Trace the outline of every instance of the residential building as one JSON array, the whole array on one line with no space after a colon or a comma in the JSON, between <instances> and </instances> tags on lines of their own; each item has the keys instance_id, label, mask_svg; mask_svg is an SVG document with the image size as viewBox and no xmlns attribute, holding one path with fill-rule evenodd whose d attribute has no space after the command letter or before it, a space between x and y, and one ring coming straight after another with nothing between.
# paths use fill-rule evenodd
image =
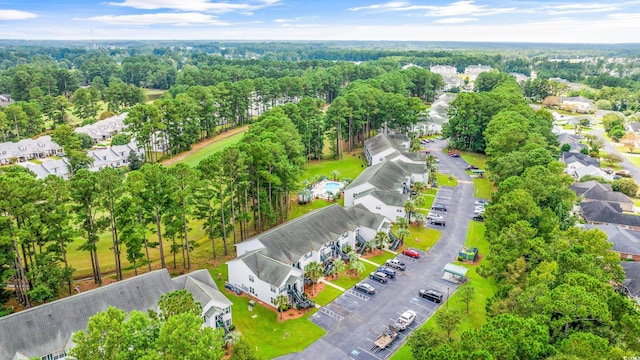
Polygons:
<instances>
[{"instance_id":1,"label":"residential building","mask_svg":"<svg viewBox=\"0 0 640 360\"><path fill-rule=\"evenodd\" d=\"M89 136L97 143L107 140L120 133L128 127L123 123L128 113L126 112L94 123L82 126L75 129L75 133L82 133Z\"/></svg>"},{"instance_id":2,"label":"residential building","mask_svg":"<svg viewBox=\"0 0 640 360\"><path fill-rule=\"evenodd\" d=\"M619 254L621 260L625 260L640 261L640 231L625 229L619 226L608 224L594 225L588 223L584 228L591 229L598 229L607 234L608 240L612 245L611 250Z\"/></svg>"},{"instance_id":3,"label":"residential building","mask_svg":"<svg viewBox=\"0 0 640 360\"><path fill-rule=\"evenodd\" d=\"M590 113L595 112L596 108L593 100L580 96L575 97L562 97L562 101L561 105L564 110L577 112L580 113Z\"/></svg>"},{"instance_id":4,"label":"residential building","mask_svg":"<svg viewBox=\"0 0 640 360\"><path fill-rule=\"evenodd\" d=\"M624 214L619 204L600 200L598 201L584 201L580 203L580 212L582 217L586 223L595 224L607 224L618 225L625 229L640 231L640 216L634 215Z\"/></svg>"},{"instance_id":5,"label":"residential building","mask_svg":"<svg viewBox=\"0 0 640 360\"><path fill-rule=\"evenodd\" d=\"M370 212L382 215L392 221L396 221L397 217L406 217L404 206L409 200L409 193L400 193L389 191L383 191L372 188L357 194L353 201L354 205L360 204Z\"/></svg>"},{"instance_id":6,"label":"residential building","mask_svg":"<svg viewBox=\"0 0 640 360\"><path fill-rule=\"evenodd\" d=\"M443 65L434 65L430 67L430 72L432 73L441 75L443 78L446 77L453 77L457 75L457 68L453 66Z\"/></svg>"},{"instance_id":7,"label":"residential building","mask_svg":"<svg viewBox=\"0 0 640 360\"><path fill-rule=\"evenodd\" d=\"M0 94L0 107L5 107L10 105L15 101L7 94Z\"/></svg>"},{"instance_id":8,"label":"residential building","mask_svg":"<svg viewBox=\"0 0 640 360\"><path fill-rule=\"evenodd\" d=\"M565 144L567 144L570 146L569 153L581 153L582 150L587 148L586 144L581 143L581 136L576 135L563 132L558 134L558 141L561 147Z\"/></svg>"},{"instance_id":9,"label":"residential building","mask_svg":"<svg viewBox=\"0 0 640 360\"><path fill-rule=\"evenodd\" d=\"M52 156L63 156L63 148L53 142L49 135L45 135L35 139L23 139L15 143L11 142L7 142L0 144L0 165L4 165L34 159L43 159Z\"/></svg>"},{"instance_id":10,"label":"residential building","mask_svg":"<svg viewBox=\"0 0 640 360\"><path fill-rule=\"evenodd\" d=\"M61 159L43 159L38 163L29 161L17 163L17 165L22 166L28 169L35 174L37 179L43 179L50 175L58 176L66 180L69 180L71 176L70 165L66 157Z\"/></svg>"},{"instance_id":11,"label":"residential building","mask_svg":"<svg viewBox=\"0 0 640 360\"><path fill-rule=\"evenodd\" d=\"M287 295L290 301L302 307L314 305L302 295L304 290L304 267L314 261L323 265L327 274L334 259L342 257L344 247L354 248L372 239L378 231L388 231L389 223L383 216L372 214L360 206L347 209L335 204L311 212L271 229L243 242L236 244L237 258L228 262L230 284L269 305L274 307L274 299L281 294Z\"/></svg>"},{"instance_id":12,"label":"residential building","mask_svg":"<svg viewBox=\"0 0 640 360\"><path fill-rule=\"evenodd\" d=\"M516 80L519 83L523 82L529 79L530 78L526 75L521 73L511 72L513 73L509 73L509 75L513 76Z\"/></svg>"},{"instance_id":13,"label":"residential building","mask_svg":"<svg viewBox=\"0 0 640 360\"><path fill-rule=\"evenodd\" d=\"M613 191L610 184L603 184L593 180L574 184L569 188L575 192L577 196L581 196L585 202L594 201L603 201L617 204L622 211L631 212L634 210L634 204L631 199L621 192Z\"/></svg>"},{"instance_id":14,"label":"residential building","mask_svg":"<svg viewBox=\"0 0 640 360\"><path fill-rule=\"evenodd\" d=\"M423 164L426 157L421 153L409 153L410 141L408 136L400 134L383 134L381 133L364 141L364 155L369 165L376 165L389 160L401 159L401 161L418 163L422 162Z\"/></svg>"},{"instance_id":15,"label":"residential building","mask_svg":"<svg viewBox=\"0 0 640 360\"><path fill-rule=\"evenodd\" d=\"M93 159L93 163L89 170L90 171L99 171L104 168L107 167L119 168L128 166L128 158L131 152L135 152L141 159L144 155L141 151L133 141L128 144L111 146L88 151L87 155Z\"/></svg>"},{"instance_id":16,"label":"residential building","mask_svg":"<svg viewBox=\"0 0 640 360\"><path fill-rule=\"evenodd\" d=\"M625 261L620 263L625 273L626 278L623 284L624 291L630 298L634 300L640 305L640 262L629 262Z\"/></svg>"},{"instance_id":17,"label":"residential building","mask_svg":"<svg viewBox=\"0 0 640 360\"><path fill-rule=\"evenodd\" d=\"M45 304L37 306L0 318L0 359L9 359L18 360L35 358L46 359L63 359L73 344L71 340L73 333L86 328L89 318L99 312L107 310L108 306L113 306L128 312L135 310L145 312L149 310L158 310L157 303L162 295L176 290L185 289L194 294L194 299L202 304L204 326L219 326L227 328L232 324L231 309L232 304L217 288L215 283L207 270L200 270L171 279L166 268L137 276Z\"/></svg>"},{"instance_id":18,"label":"residential building","mask_svg":"<svg viewBox=\"0 0 640 360\"><path fill-rule=\"evenodd\" d=\"M386 161L386 162L368 167L352 182L344 189L344 204L346 208L355 204L354 200L359 194L371 189L400 194L409 194L412 182L427 182L428 176L424 163L420 164L414 163L407 163L400 161ZM389 220L395 221L395 216Z\"/></svg>"},{"instance_id":19,"label":"residential building","mask_svg":"<svg viewBox=\"0 0 640 360\"><path fill-rule=\"evenodd\" d=\"M470 65L465 68L464 75L468 77L471 81L475 81L478 75L484 72L488 72L493 70L493 68L489 66L483 65Z\"/></svg>"}]
</instances>

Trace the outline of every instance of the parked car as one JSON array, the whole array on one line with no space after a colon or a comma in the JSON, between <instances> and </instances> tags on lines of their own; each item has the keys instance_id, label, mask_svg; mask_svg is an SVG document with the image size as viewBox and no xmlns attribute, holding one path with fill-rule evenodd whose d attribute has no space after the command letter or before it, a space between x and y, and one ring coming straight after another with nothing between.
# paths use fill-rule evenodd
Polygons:
<instances>
[{"instance_id":1,"label":"parked car","mask_svg":"<svg viewBox=\"0 0 640 360\"><path fill-rule=\"evenodd\" d=\"M423 289L419 291L419 296L426 299L436 303L441 303L443 299L443 294L440 292L436 290L432 289Z\"/></svg>"},{"instance_id":2,"label":"parked car","mask_svg":"<svg viewBox=\"0 0 640 360\"><path fill-rule=\"evenodd\" d=\"M427 220L431 221L436 220L444 220L444 219L441 215L435 214L430 212L427 217Z\"/></svg>"},{"instance_id":3,"label":"parked car","mask_svg":"<svg viewBox=\"0 0 640 360\"><path fill-rule=\"evenodd\" d=\"M371 285L365 282L358 282L354 287L354 289L364 292L368 294L374 294L375 292L375 288Z\"/></svg>"},{"instance_id":4,"label":"parked car","mask_svg":"<svg viewBox=\"0 0 640 360\"><path fill-rule=\"evenodd\" d=\"M430 208L433 210L442 211L446 212L447 210L446 206L442 204L435 204Z\"/></svg>"},{"instance_id":5,"label":"parked car","mask_svg":"<svg viewBox=\"0 0 640 360\"><path fill-rule=\"evenodd\" d=\"M397 259L390 259L385 262L385 264L386 266L394 268L399 270L402 271L406 270L406 264Z\"/></svg>"},{"instance_id":6,"label":"parked car","mask_svg":"<svg viewBox=\"0 0 640 360\"><path fill-rule=\"evenodd\" d=\"M379 283L384 283L388 281L388 277L387 274L377 271L373 271L369 276L370 279L376 281L381 282Z\"/></svg>"},{"instance_id":7,"label":"parked car","mask_svg":"<svg viewBox=\"0 0 640 360\"><path fill-rule=\"evenodd\" d=\"M424 153L426 154L430 154L430 150L424 149L420 151Z\"/></svg>"},{"instance_id":8,"label":"parked car","mask_svg":"<svg viewBox=\"0 0 640 360\"><path fill-rule=\"evenodd\" d=\"M613 178L613 180L617 180L621 179L621 176L619 175L614 175Z\"/></svg>"},{"instance_id":9,"label":"parked car","mask_svg":"<svg viewBox=\"0 0 640 360\"><path fill-rule=\"evenodd\" d=\"M476 206L485 206L489 204L489 201L484 199L481 199L474 202L475 207Z\"/></svg>"},{"instance_id":10,"label":"parked car","mask_svg":"<svg viewBox=\"0 0 640 360\"><path fill-rule=\"evenodd\" d=\"M425 139L421 139L420 142L422 144L426 144L429 142Z\"/></svg>"},{"instance_id":11,"label":"parked car","mask_svg":"<svg viewBox=\"0 0 640 360\"><path fill-rule=\"evenodd\" d=\"M433 143L434 141L434 139L430 138L428 139L427 140L428 143Z\"/></svg>"},{"instance_id":12,"label":"parked car","mask_svg":"<svg viewBox=\"0 0 640 360\"><path fill-rule=\"evenodd\" d=\"M441 219L439 220L432 220L431 219L430 224L435 225L442 226L442 227L446 226L445 220Z\"/></svg>"},{"instance_id":13,"label":"parked car","mask_svg":"<svg viewBox=\"0 0 640 360\"><path fill-rule=\"evenodd\" d=\"M393 269L389 267L384 266L380 266L377 270L377 271L385 274L390 278L392 278L392 279L396 277L396 271Z\"/></svg>"},{"instance_id":14,"label":"parked car","mask_svg":"<svg viewBox=\"0 0 640 360\"><path fill-rule=\"evenodd\" d=\"M482 214L477 214L479 215L474 215L472 218L472 220L476 221L483 222L484 218Z\"/></svg>"},{"instance_id":15,"label":"parked car","mask_svg":"<svg viewBox=\"0 0 640 360\"><path fill-rule=\"evenodd\" d=\"M469 165L465 167L465 170L473 170L478 169L478 167L474 165Z\"/></svg>"},{"instance_id":16,"label":"parked car","mask_svg":"<svg viewBox=\"0 0 640 360\"><path fill-rule=\"evenodd\" d=\"M460 154L456 152L450 152L447 154L451 157L460 157Z\"/></svg>"},{"instance_id":17,"label":"parked car","mask_svg":"<svg viewBox=\"0 0 640 360\"><path fill-rule=\"evenodd\" d=\"M394 327L400 331L403 331L407 329L414 321L417 315L415 311L411 310L408 310L403 313L399 317L394 324Z\"/></svg>"},{"instance_id":18,"label":"parked car","mask_svg":"<svg viewBox=\"0 0 640 360\"><path fill-rule=\"evenodd\" d=\"M408 248L404 250L403 251L402 253L407 256L414 258L418 258L421 256L419 252L416 250L412 248Z\"/></svg>"}]
</instances>

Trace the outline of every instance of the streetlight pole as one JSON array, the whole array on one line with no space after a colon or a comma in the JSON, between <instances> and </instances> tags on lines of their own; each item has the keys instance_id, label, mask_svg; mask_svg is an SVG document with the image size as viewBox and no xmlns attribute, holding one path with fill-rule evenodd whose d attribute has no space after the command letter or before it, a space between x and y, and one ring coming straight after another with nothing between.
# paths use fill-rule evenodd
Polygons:
<instances>
[{"instance_id":1,"label":"streetlight pole","mask_svg":"<svg viewBox=\"0 0 640 360\"><path fill-rule=\"evenodd\" d=\"M448 309L449 298L451 296L449 295L450 293L450 289L448 286L447 289L447 300L446 305Z\"/></svg>"}]
</instances>

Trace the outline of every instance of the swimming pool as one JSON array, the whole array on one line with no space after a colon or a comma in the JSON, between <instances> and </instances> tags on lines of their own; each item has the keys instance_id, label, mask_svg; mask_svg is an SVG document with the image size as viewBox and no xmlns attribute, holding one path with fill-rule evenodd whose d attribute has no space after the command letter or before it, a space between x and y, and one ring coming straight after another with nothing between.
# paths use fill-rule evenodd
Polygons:
<instances>
[{"instance_id":1,"label":"swimming pool","mask_svg":"<svg viewBox=\"0 0 640 360\"><path fill-rule=\"evenodd\" d=\"M328 192L334 193L340 188L342 184L338 182L333 182L329 181L325 183L325 190L328 194Z\"/></svg>"}]
</instances>

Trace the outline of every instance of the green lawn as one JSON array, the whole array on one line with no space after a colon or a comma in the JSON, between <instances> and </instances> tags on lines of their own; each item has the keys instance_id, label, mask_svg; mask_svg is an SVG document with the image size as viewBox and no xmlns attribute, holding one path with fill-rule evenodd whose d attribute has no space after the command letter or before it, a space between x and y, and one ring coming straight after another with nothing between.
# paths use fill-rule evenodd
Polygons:
<instances>
[{"instance_id":1,"label":"green lawn","mask_svg":"<svg viewBox=\"0 0 640 360\"><path fill-rule=\"evenodd\" d=\"M465 161L471 165L475 165L481 169L486 169L486 164L487 156L483 154L474 153L470 152L460 152L461 156Z\"/></svg>"},{"instance_id":2,"label":"green lawn","mask_svg":"<svg viewBox=\"0 0 640 360\"><path fill-rule=\"evenodd\" d=\"M419 227L412 225L410 225L409 229L411 236L404 239L404 244L403 248L411 247L425 251L431 248L439 239L441 235L441 232L437 230L424 227L424 226ZM392 229L397 229L397 226Z\"/></svg>"},{"instance_id":3,"label":"green lawn","mask_svg":"<svg viewBox=\"0 0 640 360\"><path fill-rule=\"evenodd\" d=\"M311 299L321 306L325 306L343 293L339 290L331 286L325 284L324 289L314 298Z\"/></svg>"},{"instance_id":4,"label":"green lawn","mask_svg":"<svg viewBox=\"0 0 640 360\"><path fill-rule=\"evenodd\" d=\"M147 103L151 103L161 97L163 93L167 91L168 90L156 89L145 89L145 94L147 99Z\"/></svg>"},{"instance_id":5,"label":"green lawn","mask_svg":"<svg viewBox=\"0 0 640 360\"><path fill-rule=\"evenodd\" d=\"M355 284L368 277L370 273L377 269L375 266L363 261L363 263L365 266L365 270L358 275L357 277L352 275L350 271L346 270L349 274L342 273L339 278L335 279L331 279L330 282L334 284L343 288L348 289L355 285Z\"/></svg>"},{"instance_id":6,"label":"green lawn","mask_svg":"<svg viewBox=\"0 0 640 360\"><path fill-rule=\"evenodd\" d=\"M457 179L456 177L449 174L442 174L438 173L437 176L438 185L441 186L449 186L453 187L457 186Z\"/></svg>"},{"instance_id":7,"label":"green lawn","mask_svg":"<svg viewBox=\"0 0 640 360\"><path fill-rule=\"evenodd\" d=\"M486 176L482 178L473 177L474 189L474 196L478 198L491 199L491 194L493 190L492 186L488 178Z\"/></svg>"},{"instance_id":8,"label":"green lawn","mask_svg":"<svg viewBox=\"0 0 640 360\"><path fill-rule=\"evenodd\" d=\"M485 231L485 227L484 223L471 220L469 223L465 246L470 247L477 247L480 254L486 254L489 250L489 244L484 237Z\"/></svg>"},{"instance_id":9,"label":"green lawn","mask_svg":"<svg viewBox=\"0 0 640 360\"><path fill-rule=\"evenodd\" d=\"M357 149L350 153L345 153L343 159L339 160L328 160L312 161L304 165L303 173L300 178L301 182L305 180L313 181L317 177L323 175L329 178L332 170L337 170L340 174L337 180L348 178L354 180L367 166L362 154L362 149Z\"/></svg>"},{"instance_id":10,"label":"green lawn","mask_svg":"<svg viewBox=\"0 0 640 360\"><path fill-rule=\"evenodd\" d=\"M240 141L242 137L244 132L239 133L212 143L193 153L187 156L183 159L178 161L194 167L198 165L200 161L221 150L230 145L236 144Z\"/></svg>"},{"instance_id":11,"label":"green lawn","mask_svg":"<svg viewBox=\"0 0 640 360\"><path fill-rule=\"evenodd\" d=\"M396 254L393 253L388 251L384 251L379 255L377 255L369 258L367 259L371 261L379 264L382 265L389 259L395 258Z\"/></svg>"},{"instance_id":12,"label":"green lawn","mask_svg":"<svg viewBox=\"0 0 640 360\"><path fill-rule=\"evenodd\" d=\"M297 202L293 203L288 219L290 220L296 218L314 210L322 208L330 205L336 203L322 199L316 199L311 202L303 205L298 204Z\"/></svg>"},{"instance_id":13,"label":"green lawn","mask_svg":"<svg viewBox=\"0 0 640 360\"><path fill-rule=\"evenodd\" d=\"M270 359L294 352L299 352L324 335L325 331L308 319L316 310L314 309L303 317L282 322L278 321L279 314L261 305L254 306L252 312L248 312L248 297L238 296L228 291L222 290L227 277L227 265L223 264L209 270L216 282L227 298L232 301L232 320L247 342L256 348L257 355L264 359ZM219 280L217 274L223 274Z\"/></svg>"}]
</instances>

